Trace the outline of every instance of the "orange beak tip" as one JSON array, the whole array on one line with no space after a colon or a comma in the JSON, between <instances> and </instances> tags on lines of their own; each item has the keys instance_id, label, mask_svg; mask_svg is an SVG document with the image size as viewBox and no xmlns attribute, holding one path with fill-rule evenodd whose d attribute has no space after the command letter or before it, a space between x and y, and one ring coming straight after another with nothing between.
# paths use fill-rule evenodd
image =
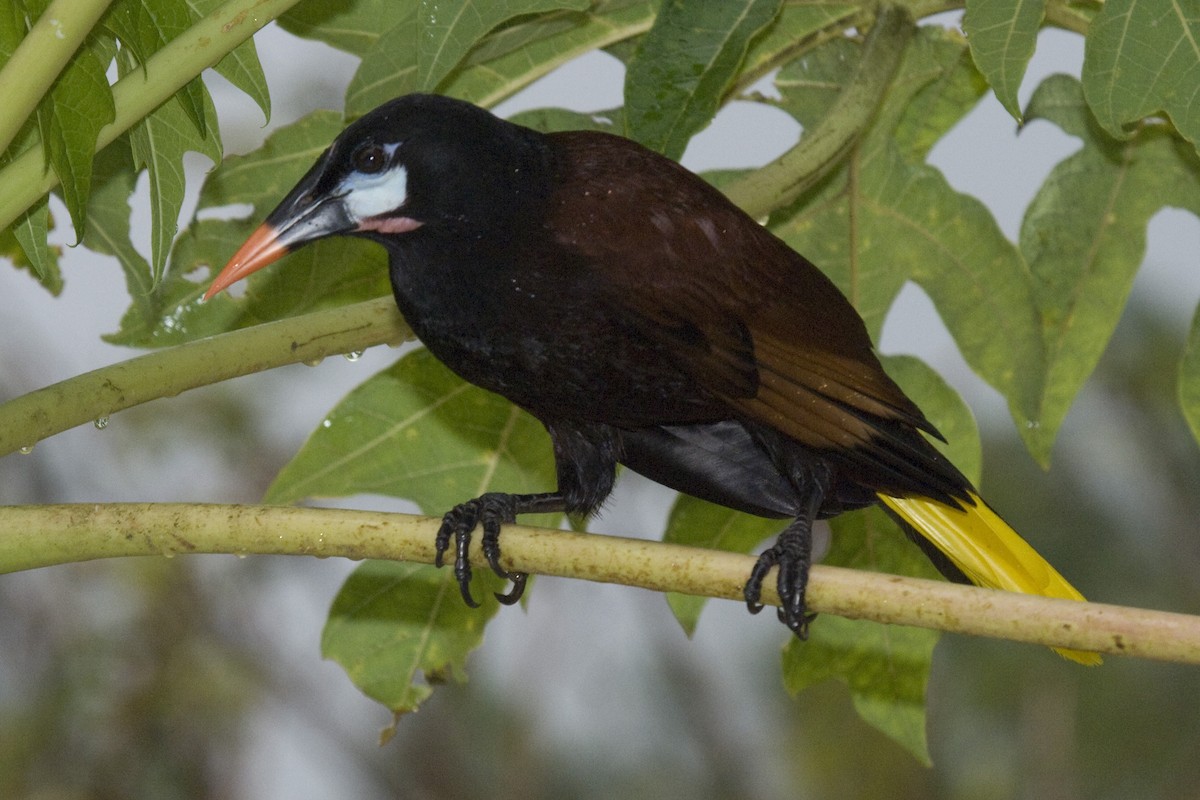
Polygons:
<instances>
[{"instance_id":1,"label":"orange beak tip","mask_svg":"<svg viewBox=\"0 0 1200 800\"><path fill-rule=\"evenodd\" d=\"M215 278L203 297L204 302L243 278L277 260L288 252L288 248L279 243L277 230L265 223L254 231Z\"/></svg>"}]
</instances>

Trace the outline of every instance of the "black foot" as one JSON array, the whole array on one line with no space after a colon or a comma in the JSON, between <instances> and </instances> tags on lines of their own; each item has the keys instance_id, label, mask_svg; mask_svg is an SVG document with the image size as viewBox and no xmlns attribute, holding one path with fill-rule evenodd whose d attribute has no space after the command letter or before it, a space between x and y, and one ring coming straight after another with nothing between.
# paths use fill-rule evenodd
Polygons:
<instances>
[{"instance_id":1,"label":"black foot","mask_svg":"<svg viewBox=\"0 0 1200 800\"><path fill-rule=\"evenodd\" d=\"M435 540L436 552L435 566L442 567L444 554L449 548L451 537L455 544L454 574L464 601L470 607L479 607L470 592L471 571L468 554L472 533L477 525L483 526L482 550L491 568L501 578L512 581L513 587L506 593L495 593L496 600L506 605L514 604L522 597L527 580L527 574L506 571L500 564L499 534L502 525L515 522L518 512L518 496L500 493L489 493L456 506L445 515Z\"/></svg>"},{"instance_id":2,"label":"black foot","mask_svg":"<svg viewBox=\"0 0 1200 800\"><path fill-rule=\"evenodd\" d=\"M807 638L809 625L817 614L807 612L805 596L812 556L811 522L799 518L781 533L772 547L762 553L754 567L744 588L744 596L750 613L758 613L763 607L760 601L763 581L772 567L778 566L777 589L781 604L777 611L779 619L798 637L803 640Z\"/></svg>"}]
</instances>

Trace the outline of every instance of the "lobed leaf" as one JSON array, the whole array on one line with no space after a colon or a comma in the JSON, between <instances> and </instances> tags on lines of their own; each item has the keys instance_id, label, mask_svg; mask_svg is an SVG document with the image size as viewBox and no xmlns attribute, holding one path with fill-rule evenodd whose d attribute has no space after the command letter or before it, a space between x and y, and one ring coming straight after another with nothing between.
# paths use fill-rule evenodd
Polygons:
<instances>
[{"instance_id":1,"label":"lobed leaf","mask_svg":"<svg viewBox=\"0 0 1200 800\"><path fill-rule=\"evenodd\" d=\"M92 164L99 130L113 120L115 113L111 92L105 73L106 66L91 48L84 46L68 63L39 105L36 113L39 132L46 157L60 182L60 191L74 224L76 239L82 239L86 224L86 208L92 180Z\"/></svg>"},{"instance_id":2,"label":"lobed leaf","mask_svg":"<svg viewBox=\"0 0 1200 800\"><path fill-rule=\"evenodd\" d=\"M353 2L327 3L299 3L277 19L279 26L294 35L323 42L343 51L362 57L374 48L381 37L400 20L416 14L420 0L353 0Z\"/></svg>"},{"instance_id":3,"label":"lobed leaf","mask_svg":"<svg viewBox=\"0 0 1200 800\"><path fill-rule=\"evenodd\" d=\"M815 0L798 3L785 1L774 20L758 35L753 38L743 60L738 82L744 84L746 76L760 76L775 66L799 63L801 55L823 43L818 34L824 32L830 37L842 38L843 30L855 16L862 13L860 4L841 2L824 2Z\"/></svg>"},{"instance_id":4,"label":"lobed leaf","mask_svg":"<svg viewBox=\"0 0 1200 800\"><path fill-rule=\"evenodd\" d=\"M269 121L271 111L269 89L257 53L253 38L249 38L220 59L213 67L215 71L251 98L263 112L265 121ZM221 6L226 0L184 0L192 11L194 18L204 17Z\"/></svg>"},{"instance_id":5,"label":"lobed leaf","mask_svg":"<svg viewBox=\"0 0 1200 800\"><path fill-rule=\"evenodd\" d=\"M1020 245L1035 280L1035 294L1044 333L1047 357L1044 389L1020 430L1032 454L1043 464L1048 462L1054 438L1074 398L1095 367L1118 322L1145 250L1146 227L1152 215L1165 206L1183 207L1200 214L1200 158L1162 129L1146 128L1124 142L1114 141L1102 130L1085 103L1083 91L1076 79L1060 74L1049 78L1036 90L1027 112L1030 120L1047 119L1083 141L1083 148L1056 166L1028 208L1021 228Z\"/></svg>"},{"instance_id":6,"label":"lobed leaf","mask_svg":"<svg viewBox=\"0 0 1200 800\"><path fill-rule=\"evenodd\" d=\"M194 123L181 95L177 94L157 108L129 131L129 139L136 169L147 169L149 179L151 214L151 286L160 281L166 268L167 257L178 229L178 220L186 186L186 177L183 166L183 155L190 150L201 153L216 163L221 162L222 150L217 129L214 125L205 136ZM200 92L204 117L215 118L216 112L208 93L201 83Z\"/></svg>"},{"instance_id":7,"label":"lobed leaf","mask_svg":"<svg viewBox=\"0 0 1200 800\"><path fill-rule=\"evenodd\" d=\"M918 282L933 300L969 364L1019 408L1033 408L1041 388L1043 355L1030 277L1017 249L1004 237L989 210L975 198L953 191L939 171L916 160L966 109L952 101L973 90L969 81L940 79L948 71L962 64L963 43L949 34L923 29L904 57L889 96L867 135L842 166L774 219L771 229L829 274L853 302L876 339L893 299L908 279ZM804 122L828 107L830 90L821 84L822 62L847 60L846 44L838 40L813 52L806 59L818 77L811 88L784 84L784 107ZM908 114L911 105L923 114Z\"/></svg>"},{"instance_id":8,"label":"lobed leaf","mask_svg":"<svg viewBox=\"0 0 1200 800\"><path fill-rule=\"evenodd\" d=\"M645 0L608 0L597 4L587 13L551 15L503 31L481 43L479 47L441 88L446 93L489 108L565 63L588 52L637 36L648 29L654 17L654 4ZM523 40L524 44L516 49L508 49L514 42ZM490 46L498 40L503 42L503 47Z\"/></svg>"},{"instance_id":9,"label":"lobed leaf","mask_svg":"<svg viewBox=\"0 0 1200 800\"><path fill-rule=\"evenodd\" d=\"M993 89L998 100L1018 122L1022 119L1017 93L1029 61L1035 50L1037 34L1045 16L1046 0L968 0L963 23L974 61Z\"/></svg>"},{"instance_id":10,"label":"lobed leaf","mask_svg":"<svg viewBox=\"0 0 1200 800\"><path fill-rule=\"evenodd\" d=\"M150 265L133 245L130 233L131 210L129 202L137 176L127 139L122 139L97 154L94 164L95 176L95 187L91 194L87 210L88 226L82 242L89 250L116 258L122 269L132 304L125 314L126 320L146 327L157 323L160 310L154 300Z\"/></svg>"},{"instance_id":11,"label":"lobed leaf","mask_svg":"<svg viewBox=\"0 0 1200 800\"><path fill-rule=\"evenodd\" d=\"M788 521L754 516L717 505L686 495L680 495L671 510L663 538L667 542L747 554L757 545L769 537L779 533ZM709 598L667 592L666 599L674 615L689 637L693 634L701 611Z\"/></svg>"},{"instance_id":12,"label":"lobed leaf","mask_svg":"<svg viewBox=\"0 0 1200 800\"><path fill-rule=\"evenodd\" d=\"M1196 148L1200 148L1200 17L1193 4L1176 0L1107 0L1091 23L1086 42L1082 79L1085 96L1101 126L1112 137L1124 139L1134 135L1138 121L1161 112L1170 117L1179 133Z\"/></svg>"},{"instance_id":13,"label":"lobed leaf","mask_svg":"<svg viewBox=\"0 0 1200 800\"><path fill-rule=\"evenodd\" d=\"M469 653L481 643L486 622L494 615L499 605L489 590L482 596L482 608L471 608L462 602L452 571L421 564L384 561L365 561L351 574L333 602L322 636L322 655L337 662L360 690L398 714L413 711L432 693L433 684L446 680L465 682L465 662ZM489 574L479 576L484 584L495 586L495 577Z\"/></svg>"},{"instance_id":14,"label":"lobed leaf","mask_svg":"<svg viewBox=\"0 0 1200 800\"><path fill-rule=\"evenodd\" d=\"M99 24L121 41L127 59L126 66L132 63L145 64L149 57L189 28L195 19L191 7L183 0L118 0L109 8ZM197 77L177 93L178 99L202 139L206 137L215 126L208 122L215 118L209 107L202 81Z\"/></svg>"},{"instance_id":15,"label":"lobed leaf","mask_svg":"<svg viewBox=\"0 0 1200 800\"><path fill-rule=\"evenodd\" d=\"M362 62L346 89L345 111L347 118L355 118L394 98L415 91L418 85L416 46L418 26L415 6L396 17L393 25L385 30L362 56Z\"/></svg>"},{"instance_id":16,"label":"lobed leaf","mask_svg":"<svg viewBox=\"0 0 1200 800\"><path fill-rule=\"evenodd\" d=\"M420 91L429 91L438 86L483 36L501 24L517 16L538 14L558 10L584 11L590 6L590 0L492 0L485 2L470 0L449 5L432 0L422 0L417 18L417 59Z\"/></svg>"},{"instance_id":17,"label":"lobed leaf","mask_svg":"<svg viewBox=\"0 0 1200 800\"><path fill-rule=\"evenodd\" d=\"M266 494L266 502L287 503L310 497L379 494L414 500L426 513L443 513L455 505L491 489L519 492L543 491L556 484L551 446L541 424L502 398L465 383L423 349L417 349L355 389L331 411L292 460L280 472Z\"/></svg>"},{"instance_id":18,"label":"lobed leaf","mask_svg":"<svg viewBox=\"0 0 1200 800\"><path fill-rule=\"evenodd\" d=\"M590 130L609 133L617 133L623 128L623 107L588 113L572 111L560 108L549 108L533 109L515 114L507 119L511 122L545 132L551 132L575 130Z\"/></svg>"},{"instance_id":19,"label":"lobed leaf","mask_svg":"<svg viewBox=\"0 0 1200 800\"><path fill-rule=\"evenodd\" d=\"M6 230L0 233L0 257L8 258L16 268L29 270L32 274L51 294L56 296L61 293L63 286L62 274L58 262L57 248L51 248L47 243L46 239L50 224L48 200L44 198L23 214Z\"/></svg>"},{"instance_id":20,"label":"lobed leaf","mask_svg":"<svg viewBox=\"0 0 1200 800\"><path fill-rule=\"evenodd\" d=\"M733 2L712 3L707 0L667 0L628 66L625 88L627 134L635 140L676 160L682 155L690 138L711 120L738 71L751 42L779 13L782 0L740 0Z\"/></svg>"},{"instance_id":21,"label":"lobed leaf","mask_svg":"<svg viewBox=\"0 0 1200 800\"><path fill-rule=\"evenodd\" d=\"M289 502L316 495L385 494L413 499L426 512L442 513L456 504L490 490L533 491L554 485L554 470L549 441L539 423L504 400L465 383L420 348L359 386L334 408L268 490L267 502ZM367 561L352 574L335 600L322 640L323 653L343 665L350 677L364 692L398 712L412 710L430 694L429 677L463 680L465 656L481 641L484 625L498 606L491 593L501 588L489 570L474 571L474 594L483 600L483 609L471 609L461 602L452 571L411 564ZM554 524L557 515L532 516L533 524Z\"/></svg>"},{"instance_id":22,"label":"lobed leaf","mask_svg":"<svg viewBox=\"0 0 1200 800\"><path fill-rule=\"evenodd\" d=\"M833 678L848 685L856 709L863 719L899 743L925 764L930 762L926 741L924 696L935 646L940 635L936 631L855 620L825 615L813 622L807 643L790 639L782 655L784 685L793 696L808 686ZM920 550L908 540L895 523L881 509L874 507L836 517L831 522L831 546L824 562L843 567L937 579L940 575ZM979 434L972 414L960 397L927 365L911 356L883 360L889 373L943 433L950 444L938 447L971 479L977 481L982 459Z\"/></svg>"},{"instance_id":23,"label":"lobed leaf","mask_svg":"<svg viewBox=\"0 0 1200 800\"><path fill-rule=\"evenodd\" d=\"M976 67L959 34L954 30L934 31L923 30L910 46L914 69L902 71L896 82L899 91L893 92L910 98L900 107L894 106L891 96L880 118L896 119L893 140L906 161L920 162L925 160L933 146L973 109L987 90L987 82Z\"/></svg>"},{"instance_id":24,"label":"lobed leaf","mask_svg":"<svg viewBox=\"0 0 1200 800\"><path fill-rule=\"evenodd\" d=\"M119 332L107 338L118 343L142 346L168 346L211 334L326 307L386 295L389 291L385 253L377 244L341 237L313 243L284 258L278 265L249 277L244 296L235 299L226 292L206 303L199 302L208 282L195 282L189 275L204 268L214 274L308 169L343 128L342 116L333 112L319 111L274 132L259 150L246 155L229 157L208 175L198 201L197 214L203 218L193 222L174 244L169 273L157 286L134 297L134 305L124 318ZM231 217L229 213L245 203L251 207L247 214ZM147 313L134 312L141 305Z\"/></svg>"},{"instance_id":25,"label":"lobed leaf","mask_svg":"<svg viewBox=\"0 0 1200 800\"><path fill-rule=\"evenodd\" d=\"M441 92L487 107L493 105L569 60L592 50L632 36L646 29L653 18L653 10L645 0L610 0L598 3L587 13L560 13L544 15L506 27L485 38L467 56L462 65L440 85ZM358 116L395 97L418 90L417 42L418 32L417 14L414 8L400 15L398 21L363 54L363 62L347 89L346 110L350 117Z\"/></svg>"}]
</instances>

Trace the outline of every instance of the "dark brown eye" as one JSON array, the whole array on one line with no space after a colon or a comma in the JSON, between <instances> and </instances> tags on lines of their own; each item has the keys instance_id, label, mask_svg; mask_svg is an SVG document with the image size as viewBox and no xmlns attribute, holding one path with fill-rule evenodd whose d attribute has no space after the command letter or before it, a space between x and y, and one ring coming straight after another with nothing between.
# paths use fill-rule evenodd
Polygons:
<instances>
[{"instance_id":1,"label":"dark brown eye","mask_svg":"<svg viewBox=\"0 0 1200 800\"><path fill-rule=\"evenodd\" d=\"M356 171L366 174L374 174L383 171L387 164L387 154L384 148L378 145L368 144L356 151L352 157L352 162Z\"/></svg>"}]
</instances>

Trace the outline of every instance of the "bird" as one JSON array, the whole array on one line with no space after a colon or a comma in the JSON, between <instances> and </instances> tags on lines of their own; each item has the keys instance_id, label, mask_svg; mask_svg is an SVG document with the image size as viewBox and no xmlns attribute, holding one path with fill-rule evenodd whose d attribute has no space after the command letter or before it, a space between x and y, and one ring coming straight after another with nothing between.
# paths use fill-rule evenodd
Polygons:
<instances>
[{"instance_id":1,"label":"bird","mask_svg":"<svg viewBox=\"0 0 1200 800\"><path fill-rule=\"evenodd\" d=\"M815 521L871 505L881 505L949 580L1082 602L1084 597L986 504L971 483L930 441L943 437L882 368L864 322L847 298L826 275L695 173L628 138L599 131L541 132L509 122L469 102L433 94L407 94L385 103L351 122L220 271L205 294L205 300L299 247L330 236L364 237L385 247L395 302L406 321L431 354L466 381L504 397L536 418L550 434L558 486L542 493L489 492L449 509L436 535L437 567L453 544L455 576L465 603L474 606L468 548L477 527L485 560L512 588L495 596L505 604L519 600L528 576L501 566L500 530L522 514L554 512L584 517L596 511L614 487L619 464L671 489L752 515L789 520L777 539L759 555L743 587L749 610L761 611L762 586L774 568L779 620L803 640L813 619L806 602ZM1066 657L1091 665L1100 658L1091 652L1059 650Z\"/></svg>"}]
</instances>

